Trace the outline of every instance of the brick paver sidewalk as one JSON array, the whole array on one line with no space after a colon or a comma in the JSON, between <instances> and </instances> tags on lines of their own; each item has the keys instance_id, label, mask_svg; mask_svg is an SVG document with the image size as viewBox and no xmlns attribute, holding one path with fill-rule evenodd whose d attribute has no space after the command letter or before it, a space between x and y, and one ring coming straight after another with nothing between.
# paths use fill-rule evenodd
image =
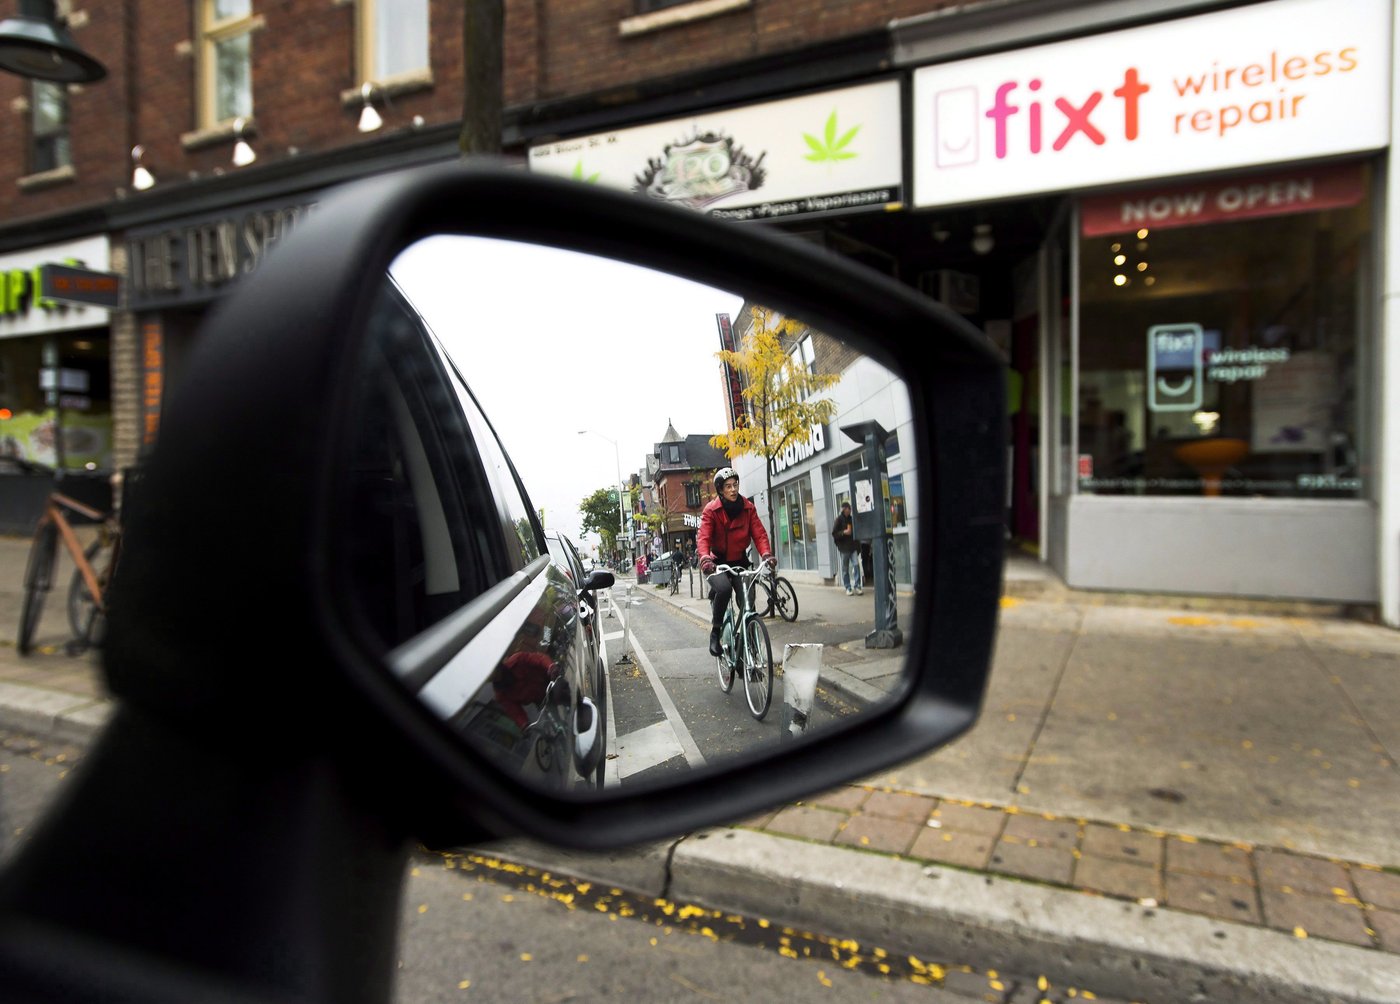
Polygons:
<instances>
[{"instance_id":1,"label":"brick paver sidewalk","mask_svg":"<svg viewBox=\"0 0 1400 1004\"><path fill-rule=\"evenodd\" d=\"M1284 849L1215 842L1155 829L1020 811L1017 807L939 798L854 784L776 809L743 824L769 833L1011 877L1177 910L1400 954L1400 875L1368 863L1325 858Z\"/></svg>"}]
</instances>

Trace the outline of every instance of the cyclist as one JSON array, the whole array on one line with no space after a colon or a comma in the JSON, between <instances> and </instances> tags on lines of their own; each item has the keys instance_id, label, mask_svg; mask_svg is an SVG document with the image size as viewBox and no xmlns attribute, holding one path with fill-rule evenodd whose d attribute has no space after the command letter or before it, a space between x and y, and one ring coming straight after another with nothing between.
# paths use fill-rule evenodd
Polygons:
<instances>
[{"instance_id":1,"label":"cyclist","mask_svg":"<svg viewBox=\"0 0 1400 1004\"><path fill-rule=\"evenodd\" d=\"M713 575L717 562L740 568L748 568L747 550L751 542L763 560L773 567L777 564L768 536L752 501L739 494L739 476L732 468L725 467L715 472L714 483L719 496L707 504L702 511L696 551L700 558L700 568L707 578ZM709 644L709 652L716 657L722 654L721 633L725 612L733 592L733 580L728 575L715 579L709 579L711 585L712 625Z\"/></svg>"}]
</instances>

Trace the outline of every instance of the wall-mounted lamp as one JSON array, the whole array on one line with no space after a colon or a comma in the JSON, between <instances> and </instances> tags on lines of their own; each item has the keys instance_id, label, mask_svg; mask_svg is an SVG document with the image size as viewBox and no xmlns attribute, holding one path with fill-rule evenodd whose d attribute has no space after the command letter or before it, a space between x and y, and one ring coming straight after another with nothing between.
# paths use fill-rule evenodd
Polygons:
<instances>
[{"instance_id":1,"label":"wall-mounted lamp","mask_svg":"<svg viewBox=\"0 0 1400 1004\"><path fill-rule=\"evenodd\" d=\"M256 159L256 154L244 138L243 134L246 123L242 117L235 119L234 129L237 140L234 149L232 159L233 165L241 167L253 163Z\"/></svg>"},{"instance_id":2,"label":"wall-mounted lamp","mask_svg":"<svg viewBox=\"0 0 1400 1004\"><path fill-rule=\"evenodd\" d=\"M108 74L104 66L77 46L63 22L56 17L54 0L21 0L19 16L0 21L0 69L29 78L61 83L86 83L100 81Z\"/></svg>"},{"instance_id":3,"label":"wall-mounted lamp","mask_svg":"<svg viewBox=\"0 0 1400 1004\"><path fill-rule=\"evenodd\" d=\"M995 240L992 233L992 226L988 223L980 223L974 226L974 235L971 241L971 249L975 254L984 255L992 251L995 245Z\"/></svg>"},{"instance_id":4,"label":"wall-mounted lamp","mask_svg":"<svg viewBox=\"0 0 1400 1004\"><path fill-rule=\"evenodd\" d=\"M371 94L373 85L366 81L362 86L361 91L363 106L358 125L359 132L370 132L378 129L383 125L383 121L371 102Z\"/></svg>"},{"instance_id":5,"label":"wall-mounted lamp","mask_svg":"<svg viewBox=\"0 0 1400 1004\"><path fill-rule=\"evenodd\" d=\"M156 183L152 174L141 162L145 147L136 144L131 151L131 157L133 162L132 187L137 190L143 191L149 189Z\"/></svg>"}]
</instances>

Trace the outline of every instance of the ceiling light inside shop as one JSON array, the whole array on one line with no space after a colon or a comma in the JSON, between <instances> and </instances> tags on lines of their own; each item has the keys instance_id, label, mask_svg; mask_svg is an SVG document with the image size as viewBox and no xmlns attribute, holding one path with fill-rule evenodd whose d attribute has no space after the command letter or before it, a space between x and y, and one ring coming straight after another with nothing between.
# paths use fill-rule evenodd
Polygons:
<instances>
[{"instance_id":1,"label":"ceiling light inside shop","mask_svg":"<svg viewBox=\"0 0 1400 1004\"><path fill-rule=\"evenodd\" d=\"M1122 246L1121 243L1116 242L1111 245L1111 251L1116 253L1122 250Z\"/></svg>"},{"instance_id":2,"label":"ceiling light inside shop","mask_svg":"<svg viewBox=\"0 0 1400 1004\"><path fill-rule=\"evenodd\" d=\"M1123 265L1126 261L1126 255L1120 253L1116 255L1113 260L1114 264L1119 266Z\"/></svg>"},{"instance_id":3,"label":"ceiling light inside shop","mask_svg":"<svg viewBox=\"0 0 1400 1004\"><path fill-rule=\"evenodd\" d=\"M1154 276L1149 276L1144 279L1145 285L1150 286L1155 285L1156 280Z\"/></svg>"},{"instance_id":4,"label":"ceiling light inside shop","mask_svg":"<svg viewBox=\"0 0 1400 1004\"><path fill-rule=\"evenodd\" d=\"M1120 287L1125 286L1129 281L1128 277L1123 274L1118 274L1114 276L1114 284Z\"/></svg>"},{"instance_id":5,"label":"ceiling light inside shop","mask_svg":"<svg viewBox=\"0 0 1400 1004\"><path fill-rule=\"evenodd\" d=\"M1144 228L1138 231L1136 236L1141 240L1145 239L1149 233L1148 229Z\"/></svg>"},{"instance_id":6,"label":"ceiling light inside shop","mask_svg":"<svg viewBox=\"0 0 1400 1004\"><path fill-rule=\"evenodd\" d=\"M995 246L991 223L979 223L974 228L974 235L971 241L971 250L978 255L984 255L990 252Z\"/></svg>"},{"instance_id":7,"label":"ceiling light inside shop","mask_svg":"<svg viewBox=\"0 0 1400 1004\"><path fill-rule=\"evenodd\" d=\"M1220 415L1218 412L1208 411L1197 411L1192 416L1192 422L1200 429L1201 433L1207 435L1215 431L1219 423Z\"/></svg>"}]
</instances>

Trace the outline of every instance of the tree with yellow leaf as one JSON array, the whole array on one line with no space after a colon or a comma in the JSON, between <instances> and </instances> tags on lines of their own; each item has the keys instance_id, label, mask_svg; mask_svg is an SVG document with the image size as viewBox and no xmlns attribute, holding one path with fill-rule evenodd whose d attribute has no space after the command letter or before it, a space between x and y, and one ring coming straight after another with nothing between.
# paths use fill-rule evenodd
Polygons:
<instances>
[{"instance_id":1,"label":"tree with yellow leaf","mask_svg":"<svg viewBox=\"0 0 1400 1004\"><path fill-rule=\"evenodd\" d=\"M724 450L730 460L751 454L764 458L769 529L773 529L772 461L791 447L811 439L814 426L829 423L837 411L833 400L814 396L839 382L840 374L810 372L801 357L789 351L794 341L809 330L806 326L771 309L755 305L750 307L751 324L737 350L719 350L716 357L739 373L746 414L736 417L736 428L711 437L709 445Z\"/></svg>"}]
</instances>

